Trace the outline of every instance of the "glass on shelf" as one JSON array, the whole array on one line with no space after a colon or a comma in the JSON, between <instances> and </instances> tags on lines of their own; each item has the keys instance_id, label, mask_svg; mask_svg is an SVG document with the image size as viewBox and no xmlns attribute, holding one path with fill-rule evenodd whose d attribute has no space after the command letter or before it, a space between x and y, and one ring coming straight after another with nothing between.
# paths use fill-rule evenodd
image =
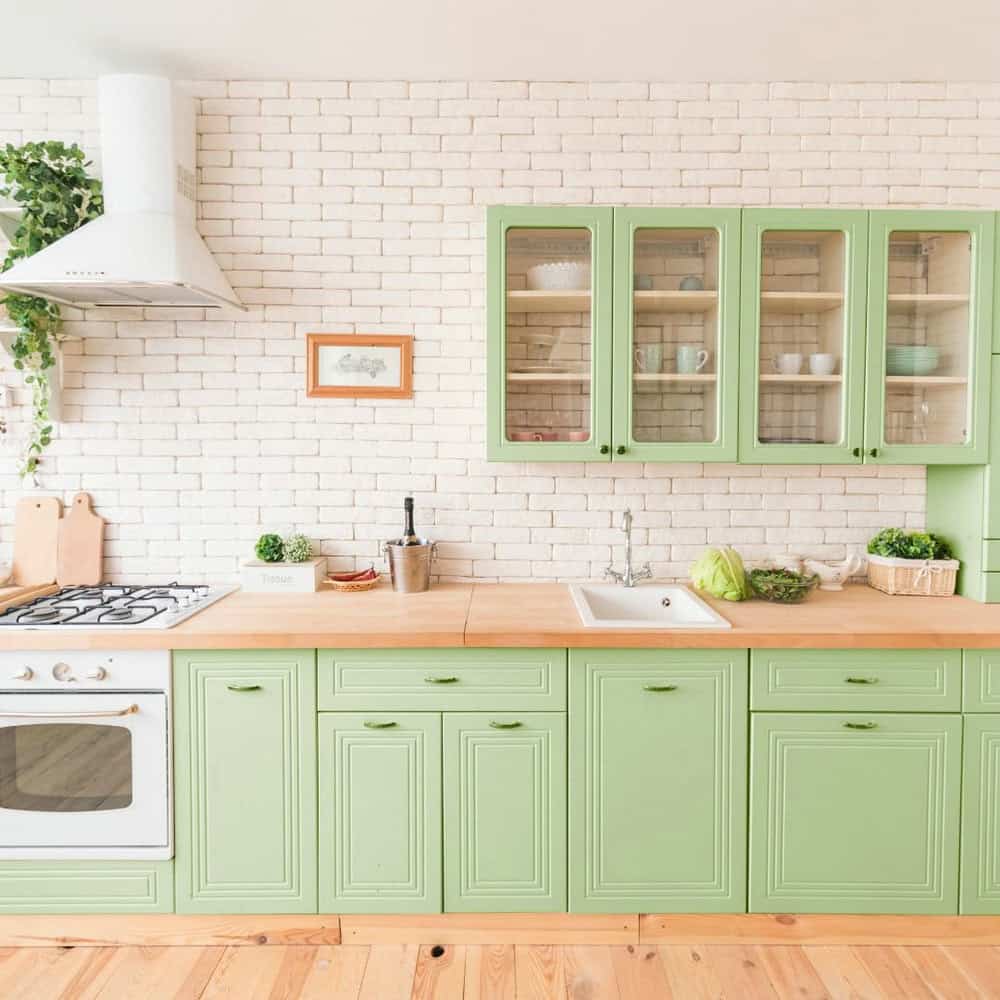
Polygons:
<instances>
[{"instance_id":1,"label":"glass on shelf","mask_svg":"<svg viewBox=\"0 0 1000 1000\"><path fill-rule=\"evenodd\" d=\"M505 436L508 441L588 441L591 437L592 352L591 265L591 234L586 228L560 229L511 228L506 235L506 391Z\"/></svg>"},{"instance_id":2,"label":"glass on shelf","mask_svg":"<svg viewBox=\"0 0 1000 1000\"><path fill-rule=\"evenodd\" d=\"M647 228L636 230L633 247L632 436L636 442L657 443L714 442L718 433L717 361L720 342L718 298L719 292L720 242L716 229L671 229Z\"/></svg>"},{"instance_id":3,"label":"glass on shelf","mask_svg":"<svg viewBox=\"0 0 1000 1000\"><path fill-rule=\"evenodd\" d=\"M885 439L887 444L965 444L969 434L972 249L969 233L893 231L888 240L885 369Z\"/></svg>"},{"instance_id":4,"label":"glass on shelf","mask_svg":"<svg viewBox=\"0 0 1000 1000\"><path fill-rule=\"evenodd\" d=\"M842 444L845 423L843 369L847 340L845 301L846 241L842 231L770 231L763 233L761 251L759 335L758 439L761 444Z\"/></svg>"}]
</instances>

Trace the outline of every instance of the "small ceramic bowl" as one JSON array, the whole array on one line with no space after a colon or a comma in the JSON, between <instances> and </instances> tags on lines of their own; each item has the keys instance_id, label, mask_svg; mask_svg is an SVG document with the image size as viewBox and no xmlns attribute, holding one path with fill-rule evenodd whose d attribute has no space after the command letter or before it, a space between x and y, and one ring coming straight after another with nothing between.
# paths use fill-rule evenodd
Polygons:
<instances>
[{"instance_id":1,"label":"small ceramic bowl","mask_svg":"<svg viewBox=\"0 0 1000 1000\"><path fill-rule=\"evenodd\" d=\"M526 274L527 287L531 290L586 290L590 285L590 270L588 262L560 261L536 265L527 269Z\"/></svg>"}]
</instances>

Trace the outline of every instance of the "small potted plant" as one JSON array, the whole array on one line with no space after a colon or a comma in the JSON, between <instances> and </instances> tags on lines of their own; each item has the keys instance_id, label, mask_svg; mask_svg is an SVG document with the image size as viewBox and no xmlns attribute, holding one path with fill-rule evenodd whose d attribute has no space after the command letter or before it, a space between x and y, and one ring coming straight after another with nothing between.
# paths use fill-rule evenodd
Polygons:
<instances>
[{"instance_id":1,"label":"small potted plant","mask_svg":"<svg viewBox=\"0 0 1000 1000\"><path fill-rule=\"evenodd\" d=\"M255 592L311 593L317 590L323 576L324 557L312 557L311 543L305 535L292 534L284 538L275 533L265 533L259 537L255 547L256 559L243 564L241 571L241 581L244 590Z\"/></svg>"},{"instance_id":2,"label":"small potted plant","mask_svg":"<svg viewBox=\"0 0 1000 1000\"><path fill-rule=\"evenodd\" d=\"M951 545L939 536L926 532L907 532L898 528L886 528L878 532L867 544L868 564L867 575L869 585L888 594L900 595L949 596L954 595L960 561L954 557Z\"/></svg>"}]
</instances>

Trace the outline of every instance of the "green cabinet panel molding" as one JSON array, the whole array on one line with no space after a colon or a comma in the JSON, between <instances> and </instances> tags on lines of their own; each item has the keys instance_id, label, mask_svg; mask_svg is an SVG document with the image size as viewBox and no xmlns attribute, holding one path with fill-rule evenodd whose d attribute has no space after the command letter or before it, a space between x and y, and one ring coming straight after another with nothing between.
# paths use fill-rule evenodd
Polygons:
<instances>
[{"instance_id":1,"label":"green cabinet panel molding","mask_svg":"<svg viewBox=\"0 0 1000 1000\"><path fill-rule=\"evenodd\" d=\"M965 719L962 836L961 912L968 914L1000 914L1000 714L984 715L969 716Z\"/></svg>"},{"instance_id":2,"label":"green cabinet panel molding","mask_svg":"<svg viewBox=\"0 0 1000 1000\"><path fill-rule=\"evenodd\" d=\"M299 913L316 911L316 753L315 650L178 651L174 657L176 900L178 913Z\"/></svg>"},{"instance_id":3,"label":"green cabinet panel molding","mask_svg":"<svg viewBox=\"0 0 1000 1000\"><path fill-rule=\"evenodd\" d=\"M47 913L168 913L174 911L173 861L35 861L0 861L0 913L42 914Z\"/></svg>"},{"instance_id":4,"label":"green cabinet panel molding","mask_svg":"<svg viewBox=\"0 0 1000 1000\"><path fill-rule=\"evenodd\" d=\"M1000 650L964 650L963 708L966 713L1000 713Z\"/></svg>"},{"instance_id":5,"label":"green cabinet panel molding","mask_svg":"<svg viewBox=\"0 0 1000 1000\"><path fill-rule=\"evenodd\" d=\"M474 649L389 649L319 650L318 657L319 708L324 711L446 711L541 711L564 710L566 705L566 649Z\"/></svg>"},{"instance_id":6,"label":"green cabinet panel molding","mask_svg":"<svg viewBox=\"0 0 1000 1000\"><path fill-rule=\"evenodd\" d=\"M959 712L962 706L962 652L958 650L858 650L794 649L751 650L751 710L790 711L892 711Z\"/></svg>"},{"instance_id":7,"label":"green cabinet panel molding","mask_svg":"<svg viewBox=\"0 0 1000 1000\"><path fill-rule=\"evenodd\" d=\"M440 912L442 899L441 715L403 712L391 715L372 713L324 713L320 714L319 904L321 912L364 913Z\"/></svg>"},{"instance_id":8,"label":"green cabinet panel molding","mask_svg":"<svg viewBox=\"0 0 1000 1000\"><path fill-rule=\"evenodd\" d=\"M445 910L457 912L561 912L566 910L566 714L562 713L522 713L513 715L493 713L448 713L443 716L444 774L444 868Z\"/></svg>"},{"instance_id":9,"label":"green cabinet panel molding","mask_svg":"<svg viewBox=\"0 0 1000 1000\"><path fill-rule=\"evenodd\" d=\"M962 718L957 715L884 714L786 714L754 713L751 730L750 909L757 912L877 913L956 913L958 902L959 820L961 777Z\"/></svg>"},{"instance_id":10,"label":"green cabinet panel molding","mask_svg":"<svg viewBox=\"0 0 1000 1000\"><path fill-rule=\"evenodd\" d=\"M745 650L605 650L570 651L569 824L570 911L579 912L743 912L746 904L746 828L747 654Z\"/></svg>"}]
</instances>

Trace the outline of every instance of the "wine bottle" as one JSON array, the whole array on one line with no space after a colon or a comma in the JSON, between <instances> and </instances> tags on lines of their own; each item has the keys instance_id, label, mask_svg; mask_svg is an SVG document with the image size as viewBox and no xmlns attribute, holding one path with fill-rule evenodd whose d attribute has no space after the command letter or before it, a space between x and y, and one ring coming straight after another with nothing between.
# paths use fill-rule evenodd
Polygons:
<instances>
[{"instance_id":1,"label":"wine bottle","mask_svg":"<svg viewBox=\"0 0 1000 1000\"><path fill-rule=\"evenodd\" d=\"M404 498L404 533L399 543L404 546L416 545L420 544L420 540L416 534L414 527L414 498L409 496Z\"/></svg>"}]
</instances>

